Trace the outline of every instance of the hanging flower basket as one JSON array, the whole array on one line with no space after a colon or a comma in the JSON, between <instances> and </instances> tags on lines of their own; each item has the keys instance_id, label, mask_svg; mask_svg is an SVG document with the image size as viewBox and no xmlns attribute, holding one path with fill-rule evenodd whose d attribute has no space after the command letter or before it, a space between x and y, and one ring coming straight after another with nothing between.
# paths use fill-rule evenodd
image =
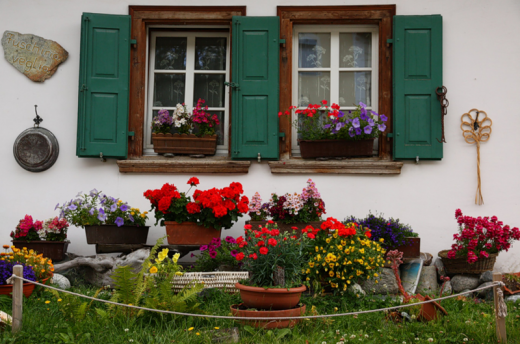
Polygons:
<instances>
[{"instance_id":1,"label":"hanging flower basket","mask_svg":"<svg viewBox=\"0 0 520 344\"><path fill-rule=\"evenodd\" d=\"M160 133L158 134L152 134L152 140L154 147L154 152L161 154L167 153L178 154L194 154L213 155L216 153L217 139L217 135L210 136L198 137L192 134L164 134Z\"/></svg>"},{"instance_id":2,"label":"hanging flower basket","mask_svg":"<svg viewBox=\"0 0 520 344\"><path fill-rule=\"evenodd\" d=\"M309 159L323 157L366 157L373 156L373 147L374 139L360 140L345 140L340 139L336 140L299 140L300 151L302 158Z\"/></svg>"},{"instance_id":3,"label":"hanging flower basket","mask_svg":"<svg viewBox=\"0 0 520 344\"><path fill-rule=\"evenodd\" d=\"M498 253L493 254L489 254L489 258L479 258L476 262L472 264L468 263L466 257L458 257L450 260L447 256L449 250L443 250L438 253L438 255L441 259L443 263L447 273L452 274L460 274L464 273L469 274L480 274L486 271L492 271L497 257Z\"/></svg>"}]
</instances>

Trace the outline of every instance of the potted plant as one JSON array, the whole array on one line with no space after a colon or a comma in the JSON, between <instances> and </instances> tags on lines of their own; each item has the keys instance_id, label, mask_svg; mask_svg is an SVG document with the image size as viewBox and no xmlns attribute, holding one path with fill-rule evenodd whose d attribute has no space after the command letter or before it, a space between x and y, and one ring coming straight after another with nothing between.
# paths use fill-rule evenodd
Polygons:
<instances>
[{"instance_id":1,"label":"potted plant","mask_svg":"<svg viewBox=\"0 0 520 344\"><path fill-rule=\"evenodd\" d=\"M238 271L240 263L235 258L237 253L238 245L232 236L226 236L225 240L221 240L220 237L214 237L208 244L202 245L200 247L201 254L197 256L194 266L191 271L195 272L216 271L214 270L225 271Z\"/></svg>"},{"instance_id":2,"label":"potted plant","mask_svg":"<svg viewBox=\"0 0 520 344\"><path fill-rule=\"evenodd\" d=\"M320 104L309 104L306 109L299 109L295 106L291 106L288 111L280 112L279 116L292 114L292 110L296 109L297 119L293 123L299 134L299 145L302 158L335 157L348 157L373 156L373 140L386 130L385 122L388 120L386 116L366 109L366 105L360 102L355 111L348 111L348 115L341 111L339 105L333 103L329 108L327 100L322 100Z\"/></svg>"},{"instance_id":3,"label":"potted plant","mask_svg":"<svg viewBox=\"0 0 520 344\"><path fill-rule=\"evenodd\" d=\"M193 194L193 200L188 194L192 187L196 187L200 183L197 177L191 177L187 183L190 187L187 192L179 192L176 186L172 184L164 184L161 189L148 190L143 194L151 202L151 209L155 212L156 223L166 227L169 243L177 245L200 245L207 244L215 236L220 237L221 228L228 229L248 210L249 199L243 195L242 184L233 181L229 186L221 189L214 188L204 191L196 190Z\"/></svg>"},{"instance_id":4,"label":"potted plant","mask_svg":"<svg viewBox=\"0 0 520 344\"><path fill-rule=\"evenodd\" d=\"M297 316L305 312L305 305L298 306L301 294L307 288L302 284L301 273L304 262L304 250L301 241L287 232L281 232L273 221L269 221L265 227L254 228L250 225L245 225L245 237L240 237L236 239L239 247L235 259L242 263L241 269L249 272L250 276L248 280L237 283L235 287L239 290L243 304L231 306L231 310L234 315L246 317L255 316ZM292 326L297 322L291 321L284 324L274 323L272 327ZM256 327L268 325L267 321L252 323ZM257 310L252 312L252 308Z\"/></svg>"},{"instance_id":5,"label":"potted plant","mask_svg":"<svg viewBox=\"0 0 520 344\"><path fill-rule=\"evenodd\" d=\"M86 236L88 244L146 244L149 228L146 224L147 216L147 211L141 213L139 209L131 207L120 199L105 195L100 191L93 189L90 193L81 195L80 192L76 198L61 205L57 204L56 209L60 209L60 218L65 218L72 224L76 226L85 228Z\"/></svg>"},{"instance_id":6,"label":"potted plant","mask_svg":"<svg viewBox=\"0 0 520 344\"><path fill-rule=\"evenodd\" d=\"M388 251L397 249L398 251L403 252L403 258L420 258L420 239L418 233L414 232L410 225L402 223L399 219L390 218L388 219L381 214L375 215L370 213L363 219L357 219L352 216L348 217L344 222L354 222L370 229L371 237L372 240L380 242L380 244L388 253Z\"/></svg>"},{"instance_id":7,"label":"potted plant","mask_svg":"<svg viewBox=\"0 0 520 344\"><path fill-rule=\"evenodd\" d=\"M330 217L318 228L308 227L302 231L310 240L306 248L307 260L304 269L307 285L313 286L314 290L324 292L329 290L335 293L344 293L352 283L373 278L377 284L379 275L379 268L383 266L385 250L378 243L371 240L371 230L356 223L342 223L334 218Z\"/></svg>"},{"instance_id":8,"label":"potted plant","mask_svg":"<svg viewBox=\"0 0 520 344\"><path fill-rule=\"evenodd\" d=\"M202 99L199 99L196 106L191 114L187 109L186 104L177 104L176 109L170 114L168 110L163 109L159 111L157 116L152 121L152 140L155 152L161 154L167 153L180 154L196 154L213 155L216 153L217 137L216 131L219 121L217 116L207 112L208 107L202 105L206 102ZM177 131L177 133L172 134L172 131Z\"/></svg>"},{"instance_id":9,"label":"potted plant","mask_svg":"<svg viewBox=\"0 0 520 344\"><path fill-rule=\"evenodd\" d=\"M268 219L277 223L278 227L281 231L293 232L299 237L302 229L309 225L319 227L322 222L321 216L326 213L325 208L325 204L314 182L308 178L307 185L303 190L301 194L295 193L293 194L287 193L279 197L276 193L272 193L269 202L263 203L258 192L253 196L249 206L249 214L251 219L250 223L255 229L260 225L265 225Z\"/></svg>"},{"instance_id":10,"label":"potted plant","mask_svg":"<svg viewBox=\"0 0 520 344\"><path fill-rule=\"evenodd\" d=\"M67 231L69 224L66 219L52 218L45 221L33 221L32 216L27 215L20 220L15 230L11 232L12 241L14 246L19 248L26 247L43 254L44 257L50 258L55 261L64 260L69 241L66 240L67 236Z\"/></svg>"},{"instance_id":11,"label":"potted plant","mask_svg":"<svg viewBox=\"0 0 520 344\"><path fill-rule=\"evenodd\" d=\"M13 274L13 267L16 265L20 265L24 266L23 275L24 278L42 283L47 282L52 275L54 270L52 259L47 258L31 249L30 250L25 247L21 249L14 246L3 245L4 251L0 253L0 295L7 295L11 294L13 286L7 282L8 278ZM31 283L23 283L23 292L26 297L29 297L32 293L35 287L35 285Z\"/></svg>"},{"instance_id":12,"label":"potted plant","mask_svg":"<svg viewBox=\"0 0 520 344\"><path fill-rule=\"evenodd\" d=\"M456 209L455 216L459 225L459 233L454 235L455 244L453 244L451 250L445 250L438 253L448 273L452 274L459 273L463 273L478 274L488 270L493 270L494 264L499 253L504 250L506 251L510 248L513 241L520 239L520 231L517 227L511 228L498 220L496 216L488 217L480 217L463 216L461 209Z\"/></svg>"}]
</instances>

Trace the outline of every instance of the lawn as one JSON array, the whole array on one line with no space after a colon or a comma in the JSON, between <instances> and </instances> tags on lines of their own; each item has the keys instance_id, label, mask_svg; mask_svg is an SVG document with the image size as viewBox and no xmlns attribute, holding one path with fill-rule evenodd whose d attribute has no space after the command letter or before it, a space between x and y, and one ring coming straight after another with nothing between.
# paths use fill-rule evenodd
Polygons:
<instances>
[{"instance_id":1,"label":"lawn","mask_svg":"<svg viewBox=\"0 0 520 344\"><path fill-rule=\"evenodd\" d=\"M442 305L450 315L427 323L417 321L397 323L387 320L384 313L380 312L331 318L304 320L292 329L264 330L242 325L232 320L186 317L145 312L138 316L133 312L116 316L108 316L106 305L99 302L80 306L85 300L61 295L57 297L48 291L41 291L24 300L23 311L23 330L14 336L9 329L1 333L0 343L199 343L208 343L223 329L238 327L241 343L407 343L496 343L493 303L476 301L472 299L459 300L455 298L443 301ZM355 295L314 297L310 295L304 295L301 301L307 305L308 314L329 314L390 307L397 304L371 296L359 297ZM229 306L240 302L239 294L231 295L215 290L207 290L197 297L202 313L217 315L230 315ZM508 303L507 329L508 343L520 343L520 303ZM73 288L73 291L92 296L97 292L94 288ZM10 313L11 301L6 297L1 297L1 309ZM110 291L103 291L99 297L105 299L111 298Z\"/></svg>"}]
</instances>

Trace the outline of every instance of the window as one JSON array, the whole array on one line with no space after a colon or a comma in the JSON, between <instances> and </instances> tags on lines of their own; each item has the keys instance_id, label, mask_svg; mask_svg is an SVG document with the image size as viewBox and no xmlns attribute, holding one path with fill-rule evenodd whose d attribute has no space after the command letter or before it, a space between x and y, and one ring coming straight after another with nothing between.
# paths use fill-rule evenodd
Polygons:
<instances>
[{"instance_id":1,"label":"window","mask_svg":"<svg viewBox=\"0 0 520 344\"><path fill-rule=\"evenodd\" d=\"M210 113L218 116L220 124L217 133L217 147L218 153L228 154L229 88L225 87L224 82L229 80L229 66L230 56L228 28L224 28L224 33L218 28L210 28L211 32L183 31L152 31L150 37L150 48L148 82L148 94L145 130L144 150L145 154L153 154L151 135L151 122L161 109L173 111L177 103L185 103L190 111L195 107L199 98L204 99Z\"/></svg>"},{"instance_id":2,"label":"window","mask_svg":"<svg viewBox=\"0 0 520 344\"><path fill-rule=\"evenodd\" d=\"M297 52L293 53L293 75L292 80L293 88L292 103L302 109L311 104L318 104L323 100L338 104L343 112L354 109L359 102L366 104L367 108L378 112L378 33L377 26L363 26L357 25L327 26L295 25L293 33L293 47L297 47ZM292 127L292 156L299 156L298 137L296 128ZM375 155L377 155L378 143L375 139ZM297 119L294 113L293 122Z\"/></svg>"}]
</instances>

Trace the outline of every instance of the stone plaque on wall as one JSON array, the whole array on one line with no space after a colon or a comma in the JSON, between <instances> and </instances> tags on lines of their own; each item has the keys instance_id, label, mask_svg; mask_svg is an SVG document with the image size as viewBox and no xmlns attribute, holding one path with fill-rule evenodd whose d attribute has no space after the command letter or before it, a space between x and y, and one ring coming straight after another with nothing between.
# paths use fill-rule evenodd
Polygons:
<instances>
[{"instance_id":1,"label":"stone plaque on wall","mask_svg":"<svg viewBox=\"0 0 520 344\"><path fill-rule=\"evenodd\" d=\"M33 81L38 82L43 82L55 73L59 65L68 58L68 52L60 45L56 42L31 34L21 34L17 32L9 31L5 31L1 41L4 52L5 59L23 74Z\"/></svg>"}]
</instances>

